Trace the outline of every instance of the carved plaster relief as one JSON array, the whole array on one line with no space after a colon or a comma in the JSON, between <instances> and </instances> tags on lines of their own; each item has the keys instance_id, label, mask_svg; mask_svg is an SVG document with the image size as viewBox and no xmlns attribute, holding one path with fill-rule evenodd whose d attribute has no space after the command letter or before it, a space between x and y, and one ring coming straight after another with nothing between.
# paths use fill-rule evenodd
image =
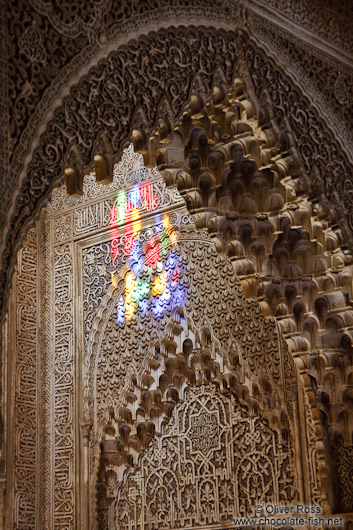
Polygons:
<instances>
[{"instance_id":1,"label":"carved plaster relief","mask_svg":"<svg viewBox=\"0 0 353 530\"><path fill-rule=\"evenodd\" d=\"M210 385L206 393L217 394L214 402L231 403L239 422L255 436L252 466L268 466L256 446L257 437L267 440L276 463L276 471L264 486L269 496L285 495L292 499L297 497L302 489L298 466L301 456L310 460L310 486L307 499L322 502L315 439L308 435L309 449L296 448L296 461L288 461L289 445L297 438L295 395L299 391L294 364L274 319L265 318L257 301L246 300L230 260L219 255L205 232L197 232L176 188L168 189L158 171L144 168L143 158L130 147L114 171L113 182L105 187L96 183L93 175L84 180L82 198L67 198L63 187L55 191L41 222L41 250L45 257L41 274L41 319L45 318L47 308L51 308L52 322L42 336L41 367L42 389L49 398L41 410L47 417L39 423L38 437L46 437L51 424L51 449L42 449L39 473L40 495L37 499L42 527L45 519L56 528L95 527L107 518L111 528L115 528L113 504L106 491L113 472L118 476L113 498L117 500L125 469L132 477L150 440L156 444L176 404L181 401L186 409L195 386ZM151 283L149 294L138 298L130 317L127 308L128 293L126 279L137 263L126 250L132 223L128 218L122 223L115 247L112 243L112 215L108 216L108 209L125 189L130 190L126 196L133 202L137 189L143 189L145 201L152 199L153 209L141 205L141 217L134 241L144 249L141 282L148 278ZM228 403L228 418L223 424L216 406L206 422L213 437L199 436L197 413L192 413L184 430L188 437L190 454L197 454L200 444L206 444L210 452L225 450L219 439L234 422ZM250 497L234 507L231 502L220 511L218 502L205 508L199 507L193 523L205 526L249 507L253 500L250 484L239 486ZM149 241L165 241L157 237L161 219L168 220L163 273L158 268L160 263L148 259ZM209 490L209 480L199 472L198 499L207 494L220 501L224 487L234 488L235 484L219 477L219 488ZM119 322L119 303L125 296L125 318ZM166 516L172 528L177 525L173 509ZM152 472L164 482L163 465ZM51 389L44 383L49 371L52 382ZM149 525L158 525L158 516L152 516ZM51 460L54 464L52 473L46 473ZM188 524L180 513L179 525ZM162 275L167 274L166 287L162 285ZM283 446L278 445L278 436L283 437ZM45 498L48 503L43 509L40 504ZM249 481L261 479L256 473ZM52 338L48 342L48 330L52 330ZM21 515L14 506L15 518ZM148 481L146 488L153 489Z\"/></svg>"}]
</instances>

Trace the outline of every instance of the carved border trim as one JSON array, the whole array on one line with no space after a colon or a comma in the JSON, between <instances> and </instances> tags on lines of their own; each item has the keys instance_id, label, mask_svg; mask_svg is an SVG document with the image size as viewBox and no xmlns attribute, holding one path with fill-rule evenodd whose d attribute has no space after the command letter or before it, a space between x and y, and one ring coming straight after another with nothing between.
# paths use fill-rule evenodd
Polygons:
<instances>
[{"instance_id":1,"label":"carved border trim","mask_svg":"<svg viewBox=\"0 0 353 530\"><path fill-rule=\"evenodd\" d=\"M39 223L40 274L40 309L39 342L38 348L40 363L39 373L40 377L39 383L40 393L38 397L39 409L39 429L40 434L38 458L40 474L38 493L38 506L37 510L40 529L45 530L53 527L53 454L52 434L53 430L53 390L52 373L53 369L52 348L52 310L53 306L51 273L52 269L52 259L50 229L50 223L42 218Z\"/></svg>"},{"instance_id":2,"label":"carved border trim","mask_svg":"<svg viewBox=\"0 0 353 530\"><path fill-rule=\"evenodd\" d=\"M294 64L290 57L272 42L265 41L266 35L262 32L257 33L252 28L251 33L246 32L251 43L265 53L267 59L273 61L277 69L281 71L282 75L289 77L293 85L303 96L309 105L313 107L316 111L318 116L323 120L327 129L332 132L335 139L349 161L353 164L353 140L349 132L336 115L335 111L331 109L328 102L323 98L305 72L299 67ZM281 28L276 28L276 31L292 41L295 40ZM300 78L301 84L297 84ZM284 71L283 64L286 68ZM351 66L353 69L353 62Z\"/></svg>"},{"instance_id":3,"label":"carved border trim","mask_svg":"<svg viewBox=\"0 0 353 530\"><path fill-rule=\"evenodd\" d=\"M53 470L55 487L54 492L54 530L60 530L64 529L69 530L74 528L75 469L74 455L75 447L75 424L74 379L74 358L73 351L74 331L73 327L74 315L73 291L74 293L73 276L74 260L72 243L68 242L60 246L54 247L53 288L55 298L54 305L55 322L54 327L54 364L53 368L54 380L54 429L52 433L54 437L54 457Z\"/></svg>"},{"instance_id":4,"label":"carved border trim","mask_svg":"<svg viewBox=\"0 0 353 530\"><path fill-rule=\"evenodd\" d=\"M14 529L25 529L31 526L36 527L36 475L37 423L37 360L36 356L37 342L37 284L38 254L36 242L36 234L34 233L34 241L27 241L18 255L18 270L16 286L16 307L15 311L16 323L16 347L15 386L14 390L15 402L14 443L15 443L14 460Z\"/></svg>"},{"instance_id":5,"label":"carved border trim","mask_svg":"<svg viewBox=\"0 0 353 530\"><path fill-rule=\"evenodd\" d=\"M331 56L335 59L352 68L353 64L353 55L346 50L332 43L318 34L296 23L295 21L284 15L278 10L268 5L263 1L259 0L241 0L242 5L247 9L258 15L262 18L270 22L295 37L310 45L310 47L324 52Z\"/></svg>"}]
</instances>

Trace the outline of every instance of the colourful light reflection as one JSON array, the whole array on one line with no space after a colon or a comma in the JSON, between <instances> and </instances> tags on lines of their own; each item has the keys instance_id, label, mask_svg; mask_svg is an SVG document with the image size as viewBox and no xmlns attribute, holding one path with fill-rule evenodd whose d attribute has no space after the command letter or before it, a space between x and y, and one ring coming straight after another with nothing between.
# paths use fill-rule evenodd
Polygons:
<instances>
[{"instance_id":1,"label":"colourful light reflection","mask_svg":"<svg viewBox=\"0 0 353 530\"><path fill-rule=\"evenodd\" d=\"M161 275L157 276L152 285L152 294L154 297L162 293L165 289L167 285L169 277L167 271L164 270Z\"/></svg>"},{"instance_id":2,"label":"colourful light reflection","mask_svg":"<svg viewBox=\"0 0 353 530\"><path fill-rule=\"evenodd\" d=\"M115 203L111 211L110 219L112 259L114 262L118 255L119 239L122 232L125 234L125 242L123 251L125 256L129 256L133 247L132 240L137 237L141 229L141 223L140 218L141 214L141 210L154 211L158 205L158 198L154 193L151 183L144 183L133 186L129 192L122 190L118 192ZM132 227L128 225L132 222ZM126 225L124 230L122 225Z\"/></svg>"},{"instance_id":3,"label":"colourful light reflection","mask_svg":"<svg viewBox=\"0 0 353 530\"><path fill-rule=\"evenodd\" d=\"M169 214L155 216L155 225L157 232L142 245L138 240L142 229L141 210L154 211L158 205L158 197L154 194L151 183L143 183L135 186L128 191L120 191L111 212L110 218L111 240L111 252L113 263L117 258L121 247L123 253L128 259L128 271L125 275L124 293L119 299L117 309L117 321L120 326L126 321L130 321L134 313L138 310L144 316L149 310L156 318L160 318L169 307L181 304L185 297L185 289L179 283L181 273L177 257L172 251L177 241L177 235L170 223ZM112 282L115 288L117 285L117 276L112 272Z\"/></svg>"}]
</instances>

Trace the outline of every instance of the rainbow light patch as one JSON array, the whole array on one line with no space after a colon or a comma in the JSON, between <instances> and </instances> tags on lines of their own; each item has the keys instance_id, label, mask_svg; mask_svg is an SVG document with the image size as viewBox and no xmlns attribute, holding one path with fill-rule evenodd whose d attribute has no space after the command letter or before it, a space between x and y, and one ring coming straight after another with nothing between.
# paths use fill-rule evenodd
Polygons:
<instances>
[{"instance_id":1,"label":"rainbow light patch","mask_svg":"<svg viewBox=\"0 0 353 530\"><path fill-rule=\"evenodd\" d=\"M182 303L185 296L185 289L178 286L181 273L177 256L171 252L177 241L177 235L171 224L168 214L156 215L155 220L157 232L142 244L139 239L142 228L141 215L142 209L152 212L157 208L159 201L153 190L151 183L144 183L133 186L129 191L123 190L118 192L117 197L110 214L111 246L111 256L114 264L121 250L128 259L127 263L128 269L125 275L124 294L120 296L117 306L117 324L122 325L125 321L129 321L138 309L143 316L150 310L156 318L160 318L172 303L172 306ZM112 272L112 285L117 288L117 276Z\"/></svg>"}]
</instances>

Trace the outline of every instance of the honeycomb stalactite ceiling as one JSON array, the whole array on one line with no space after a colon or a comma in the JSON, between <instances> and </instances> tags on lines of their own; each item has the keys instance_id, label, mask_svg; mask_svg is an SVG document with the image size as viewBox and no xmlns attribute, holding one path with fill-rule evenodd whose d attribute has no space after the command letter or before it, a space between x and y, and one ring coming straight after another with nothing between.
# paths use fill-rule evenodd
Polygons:
<instances>
[{"instance_id":1,"label":"honeycomb stalactite ceiling","mask_svg":"<svg viewBox=\"0 0 353 530\"><path fill-rule=\"evenodd\" d=\"M169 145L158 133L150 142L150 148L144 154L147 161L157 164L168 184L175 184L183 197L198 229L207 231L219 252L228 256L248 298L258 299L266 316L274 316L312 396L320 411L323 423L327 426L332 446L338 436L345 444L351 444L353 429L351 403L352 346L353 330L352 289L353 258L345 243L343 234L325 200L315 196L315 187L303 171L293 138L285 122L277 124L268 105L261 106L260 119L256 121L254 105L248 100L241 80L235 80L233 91L226 96L216 87L211 102L204 106L201 100L194 96L189 110L171 136ZM175 154L181 142L185 147L183 159L175 160ZM343 504L346 510L352 501L341 490Z\"/></svg>"},{"instance_id":2,"label":"honeycomb stalactite ceiling","mask_svg":"<svg viewBox=\"0 0 353 530\"><path fill-rule=\"evenodd\" d=\"M176 403L183 401L186 389L209 384L215 385L223 393L234 393L250 415L262 410L270 425L280 426L279 430L283 429L284 438L289 427L289 420L284 409L285 404L277 386L266 379L262 380L263 387L259 387L259 382L253 378L249 367L243 360L241 347L235 341L231 346L231 354L222 353L211 340L212 333L205 328L202 334L204 339L200 345L195 337L184 340L181 351L178 351L179 336L161 346L156 346L154 355L149 359L147 370L133 379L124 405L118 412L110 411L109 419L104 428L103 455L103 463L108 467L116 466L119 473L119 480L123 481L123 472L128 465L137 465L141 454L155 434L161 435L164 427L170 418ZM173 335L172 329L180 325L184 318L182 314L175 313L169 336Z\"/></svg>"},{"instance_id":3,"label":"honeycomb stalactite ceiling","mask_svg":"<svg viewBox=\"0 0 353 530\"><path fill-rule=\"evenodd\" d=\"M257 120L255 104L247 97L242 80L235 79L232 91L226 94L222 88L215 87L212 99L206 105L199 96L193 95L180 123L172 131L167 119L160 119L158 128L147 144L143 131L134 130L132 139L135 149L143 154L146 166L157 166L168 185L176 185L185 202L198 230L207 232L219 252L230 259L247 298L258 300L265 315L275 318L302 375L310 403L319 409L322 423L328 434L327 444L334 446L352 444L353 426L351 411L353 334L352 286L353 258L345 243L344 236L325 200L315 196L315 185L303 169L293 138L286 122L276 123L265 93ZM342 490L342 510L349 511L351 500ZM338 465L338 473L344 473L342 463Z\"/></svg>"},{"instance_id":4,"label":"honeycomb stalactite ceiling","mask_svg":"<svg viewBox=\"0 0 353 530\"><path fill-rule=\"evenodd\" d=\"M295 133L301 155L306 155L306 146L316 141L315 153L306 160L308 173L319 160L323 191L349 223L352 231L353 219L349 197L353 179L347 158L352 151L349 131L349 106L352 96L352 68L325 55L307 42L293 44L288 33L278 26L277 11L296 24L322 39L327 32L344 55L351 39L348 18L340 13L340 6L322 10L306 0L291 3L226 1L209 3L202 0L191 6L189 0L167 1L115 2L106 0L89 6L66 2L57 10L58 2L12 2L7 5L7 36L2 41L9 56L7 77L2 84L2 95L9 100L9 133L0 131L3 142L3 155L0 171L0 183L3 200L0 206L0 247L2 264L0 274L0 298L7 294L14 263L14 248L18 249L31 223L31 218L38 215L50 192L64 174L65 156L73 145L79 146L81 169L90 170L93 163L94 142L102 133L107 132L116 158L127 144L132 129L140 128L149 134L160 117L167 116L173 127L191 91L207 96L215 83L229 88L237 60L246 61L257 95L265 85L277 106L276 113L289 113L297 125ZM288 45L293 57L276 60L279 41L283 52ZM287 76L286 63L298 65L298 74ZM253 42L248 48L240 43L239 34ZM313 51L318 58L314 73L310 67ZM320 127L320 112L330 118ZM332 96L328 79L334 79L334 92ZM115 74L123 70L128 82ZM268 8L275 17L272 21L266 14ZM315 109L309 108L309 99L315 102ZM311 80L313 76L316 89L312 92ZM142 75L145 91L140 90Z\"/></svg>"}]
</instances>

